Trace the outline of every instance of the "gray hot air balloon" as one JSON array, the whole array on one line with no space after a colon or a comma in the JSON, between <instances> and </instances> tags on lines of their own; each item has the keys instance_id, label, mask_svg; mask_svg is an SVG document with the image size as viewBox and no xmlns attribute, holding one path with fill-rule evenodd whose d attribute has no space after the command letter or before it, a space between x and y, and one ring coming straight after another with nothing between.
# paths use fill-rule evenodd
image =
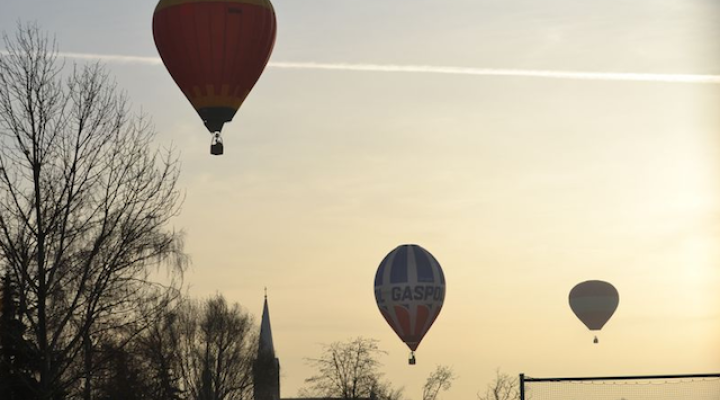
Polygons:
<instances>
[{"instance_id":1,"label":"gray hot air balloon","mask_svg":"<svg viewBox=\"0 0 720 400\"><path fill-rule=\"evenodd\" d=\"M579 319L592 331L598 331L603 327L614 313L618 306L619 302L619 294L615 287L607 282L596 280L590 280L578 284L570 291L569 298L569 303L572 310ZM594 343L598 343L597 335L595 336Z\"/></svg>"}]
</instances>

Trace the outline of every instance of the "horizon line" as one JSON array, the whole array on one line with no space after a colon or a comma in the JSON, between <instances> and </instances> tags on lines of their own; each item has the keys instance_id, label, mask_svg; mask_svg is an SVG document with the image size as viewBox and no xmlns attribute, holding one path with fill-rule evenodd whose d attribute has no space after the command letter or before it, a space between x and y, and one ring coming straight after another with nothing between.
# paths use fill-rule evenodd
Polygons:
<instances>
[{"instance_id":1,"label":"horizon line","mask_svg":"<svg viewBox=\"0 0 720 400\"><path fill-rule=\"evenodd\" d=\"M332 63L310 62L288 62L281 61L268 63L269 68L290 69L326 70L364 72L405 73L417 73L480 76L513 77L578 80L611 81L702 84L720 84L720 75L702 74L656 73L582 71L521 69L503 68L488 68L445 66L381 64L369 63ZM87 60L98 60L111 63L139 64L148 65L163 65L160 57L135 56L65 52L59 52L58 56L67 58ZM0 53L7 54L5 50Z\"/></svg>"}]
</instances>

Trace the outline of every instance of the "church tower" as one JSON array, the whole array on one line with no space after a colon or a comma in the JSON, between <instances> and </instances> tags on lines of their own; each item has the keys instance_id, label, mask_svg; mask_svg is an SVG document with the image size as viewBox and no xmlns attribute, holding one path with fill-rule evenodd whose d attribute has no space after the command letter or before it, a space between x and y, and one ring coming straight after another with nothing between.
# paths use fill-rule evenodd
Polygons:
<instances>
[{"instance_id":1,"label":"church tower","mask_svg":"<svg viewBox=\"0 0 720 400\"><path fill-rule=\"evenodd\" d=\"M260 330L258 351L256 360L253 366L254 386L254 400L280 400L280 369L278 357L276 358L274 350L270 320L267 297L267 292L265 296Z\"/></svg>"}]
</instances>

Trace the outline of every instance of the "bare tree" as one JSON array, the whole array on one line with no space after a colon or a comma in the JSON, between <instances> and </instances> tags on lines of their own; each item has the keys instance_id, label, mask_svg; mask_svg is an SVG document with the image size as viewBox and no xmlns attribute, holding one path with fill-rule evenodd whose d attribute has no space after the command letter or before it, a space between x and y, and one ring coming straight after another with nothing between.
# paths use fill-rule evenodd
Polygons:
<instances>
[{"instance_id":1,"label":"bare tree","mask_svg":"<svg viewBox=\"0 0 720 400\"><path fill-rule=\"evenodd\" d=\"M359 337L345 342L336 342L324 346L321 356L316 359L308 359L309 363L317 369L317 374L305 380L311 386L303 391L306 395L313 395L351 399L369 398L374 396L380 399L397 399L402 398L402 389L397 390L392 388L388 383L381 381L382 374L379 372L380 364L378 357L386 353L378 348L377 340Z\"/></svg>"},{"instance_id":2,"label":"bare tree","mask_svg":"<svg viewBox=\"0 0 720 400\"><path fill-rule=\"evenodd\" d=\"M404 387L397 388L393 387L390 382L386 381L377 381L371 393L370 400L404 400Z\"/></svg>"},{"instance_id":3,"label":"bare tree","mask_svg":"<svg viewBox=\"0 0 720 400\"><path fill-rule=\"evenodd\" d=\"M252 398L253 380L252 371L258 344L258 337L252 317L236 303L229 307L224 297L218 295L200 304L188 301L178 311L176 320L171 327L174 331L168 335L175 343L175 369L181 374L182 387L190 398L200 400L244 400Z\"/></svg>"},{"instance_id":4,"label":"bare tree","mask_svg":"<svg viewBox=\"0 0 720 400\"><path fill-rule=\"evenodd\" d=\"M84 390L85 398L90 399L95 337L118 330L141 331L134 314L139 296L162 296L163 289L148 279L157 266L166 265L179 272L184 265L181 236L165 227L179 211L181 196L176 186L179 172L179 165L173 151L153 151L150 146L155 134L147 118L130 114L126 97L120 94L104 69L99 64L67 70L58 58L57 46L35 26L20 26L14 38L3 33L5 51L0 54L0 261L19 288L19 311L28 327L27 335L33 344L38 374L36 399L57 399L66 391Z\"/></svg>"},{"instance_id":5,"label":"bare tree","mask_svg":"<svg viewBox=\"0 0 720 400\"><path fill-rule=\"evenodd\" d=\"M154 398L150 396L152 380L145 375L145 371L136 352L132 350L132 346L119 346L115 343L106 343L102 345L103 362L95 372L94 390L92 398L98 400L136 400Z\"/></svg>"},{"instance_id":6,"label":"bare tree","mask_svg":"<svg viewBox=\"0 0 720 400\"><path fill-rule=\"evenodd\" d=\"M132 357L135 364L141 371L145 382L144 391L145 398L156 400L181 400L183 392L180 381L178 352L179 332L177 325L178 315L184 302L182 296L168 301L162 301L158 304L150 304L148 308L152 310L162 308L162 312L155 314L146 314L148 329L130 341L129 345L123 349ZM116 390L107 390L106 392L120 392ZM118 361L111 358L108 361Z\"/></svg>"},{"instance_id":7,"label":"bare tree","mask_svg":"<svg viewBox=\"0 0 720 400\"><path fill-rule=\"evenodd\" d=\"M490 383L487 386L484 394L477 393L478 400L517 400L520 398L518 378L513 377L497 370L495 379Z\"/></svg>"},{"instance_id":8,"label":"bare tree","mask_svg":"<svg viewBox=\"0 0 720 400\"><path fill-rule=\"evenodd\" d=\"M427 379L423 389L423 400L436 400L441 390L446 391L450 389L452 382L456 378L451 367L439 365L434 370Z\"/></svg>"}]
</instances>

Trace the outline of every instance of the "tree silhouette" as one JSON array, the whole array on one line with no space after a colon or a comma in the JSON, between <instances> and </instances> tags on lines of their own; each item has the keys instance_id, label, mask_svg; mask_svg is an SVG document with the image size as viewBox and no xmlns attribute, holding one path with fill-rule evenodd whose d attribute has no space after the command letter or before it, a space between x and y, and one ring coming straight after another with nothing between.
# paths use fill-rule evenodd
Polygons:
<instances>
[{"instance_id":1,"label":"tree silhouette","mask_svg":"<svg viewBox=\"0 0 720 400\"><path fill-rule=\"evenodd\" d=\"M28 326L25 335L36 355L38 383L34 399L48 400L81 390L85 399L92 399L92 382L101 360L95 359L99 338L116 334L128 338L145 329L137 315L138 305L143 299L164 297L165 291L151 281L150 274L161 264L181 270L185 262L180 235L165 228L179 210L181 196L176 186L180 168L172 150L154 151L151 144L155 134L147 118L131 114L126 100L99 64L64 70L55 44L35 26L20 26L14 38L3 35L5 51L0 54L0 262L18 288L19 318Z\"/></svg>"},{"instance_id":2,"label":"tree silhouette","mask_svg":"<svg viewBox=\"0 0 720 400\"><path fill-rule=\"evenodd\" d=\"M253 395L253 363L257 352L258 336L252 316L246 312L237 304L229 305L223 296L217 295L201 303L187 301L178 308L176 321L169 328L174 331L171 335L176 338L175 353L174 359L177 363L173 369L180 372L181 386L189 398L201 400L251 400Z\"/></svg>"},{"instance_id":3,"label":"tree silhouette","mask_svg":"<svg viewBox=\"0 0 720 400\"><path fill-rule=\"evenodd\" d=\"M103 370L105 377L98 382L97 393L93 396L98 400L135 400L150 399L147 386L149 381L148 377L142 375L144 372L138 364L137 360L132 353L128 351L127 347L118 347L111 344L106 344L103 350L106 362Z\"/></svg>"},{"instance_id":4,"label":"tree silhouette","mask_svg":"<svg viewBox=\"0 0 720 400\"><path fill-rule=\"evenodd\" d=\"M307 360L317 369L317 374L304 380L311 386L302 391L302 395L332 397L348 400L368 398L376 398L381 400L402 398L402 389L393 389L388 383L381 380L382 375L379 369L381 365L378 358L384 351L380 350L377 344L377 340L360 337L344 342L336 342L323 346L321 357Z\"/></svg>"},{"instance_id":5,"label":"tree silhouette","mask_svg":"<svg viewBox=\"0 0 720 400\"><path fill-rule=\"evenodd\" d=\"M426 380L426 382L423 388L423 400L436 400L441 390L445 391L451 388L452 382L456 378L451 367L438 365Z\"/></svg>"},{"instance_id":6,"label":"tree silhouette","mask_svg":"<svg viewBox=\"0 0 720 400\"><path fill-rule=\"evenodd\" d=\"M10 275L6 273L3 277L0 302L0 398L10 400L28 399L32 396L37 384L33 377L33 368L30 348L24 337L26 327L19 318L16 287L12 283Z\"/></svg>"},{"instance_id":7,"label":"tree silhouette","mask_svg":"<svg viewBox=\"0 0 720 400\"><path fill-rule=\"evenodd\" d=\"M490 383L487 386L484 394L477 394L478 400L516 400L520 398L518 379L497 370L495 379Z\"/></svg>"}]
</instances>

